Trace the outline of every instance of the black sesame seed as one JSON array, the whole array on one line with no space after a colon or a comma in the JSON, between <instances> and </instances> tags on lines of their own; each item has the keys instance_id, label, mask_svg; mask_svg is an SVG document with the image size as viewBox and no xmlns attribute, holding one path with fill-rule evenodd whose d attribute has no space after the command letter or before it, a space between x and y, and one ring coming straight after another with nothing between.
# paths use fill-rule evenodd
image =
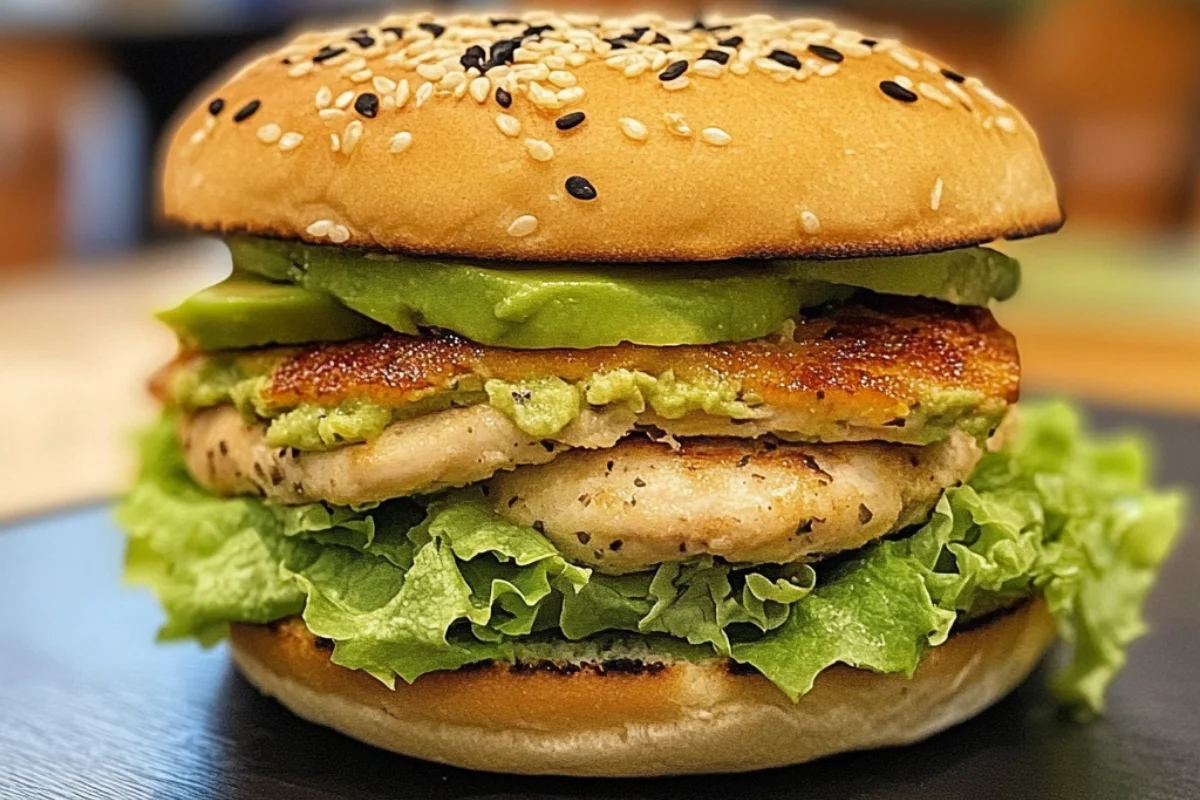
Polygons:
<instances>
[{"instance_id":1,"label":"black sesame seed","mask_svg":"<svg viewBox=\"0 0 1200 800\"><path fill-rule=\"evenodd\" d=\"M219 116L225 108L225 101L221 98L216 98L209 103L208 110L212 116Z\"/></svg>"},{"instance_id":2,"label":"black sesame seed","mask_svg":"<svg viewBox=\"0 0 1200 800\"><path fill-rule=\"evenodd\" d=\"M568 193L573 197L580 200L587 201L594 200L597 196L597 190L587 179L581 176L571 176L565 182L565 187Z\"/></svg>"},{"instance_id":3,"label":"black sesame seed","mask_svg":"<svg viewBox=\"0 0 1200 800\"><path fill-rule=\"evenodd\" d=\"M862 38L859 43L868 47L873 47L879 43L876 39L868 38Z\"/></svg>"},{"instance_id":4,"label":"black sesame seed","mask_svg":"<svg viewBox=\"0 0 1200 800\"><path fill-rule=\"evenodd\" d=\"M532 26L527 27L522 37L537 37L546 32L554 30L553 25L542 24L544 25Z\"/></svg>"},{"instance_id":5,"label":"black sesame seed","mask_svg":"<svg viewBox=\"0 0 1200 800\"><path fill-rule=\"evenodd\" d=\"M393 33L397 38L403 38L404 33L404 29L401 27L385 27L380 30L383 32Z\"/></svg>"},{"instance_id":6,"label":"black sesame seed","mask_svg":"<svg viewBox=\"0 0 1200 800\"><path fill-rule=\"evenodd\" d=\"M445 27L439 24L428 22L420 22L418 27L432 34L435 39L441 36L445 31Z\"/></svg>"},{"instance_id":7,"label":"black sesame seed","mask_svg":"<svg viewBox=\"0 0 1200 800\"><path fill-rule=\"evenodd\" d=\"M952 81L960 84L965 82L965 77L954 71L946 68L942 68L941 73L943 76Z\"/></svg>"},{"instance_id":8,"label":"black sesame seed","mask_svg":"<svg viewBox=\"0 0 1200 800\"><path fill-rule=\"evenodd\" d=\"M620 38L612 38L608 39L604 39L604 41L608 42L613 50L619 49L623 49L627 47L627 42Z\"/></svg>"},{"instance_id":9,"label":"black sesame seed","mask_svg":"<svg viewBox=\"0 0 1200 800\"><path fill-rule=\"evenodd\" d=\"M844 55L839 51L833 48L819 44L810 44L807 49L815 55L823 59L836 63L840 63L844 61Z\"/></svg>"},{"instance_id":10,"label":"black sesame seed","mask_svg":"<svg viewBox=\"0 0 1200 800\"><path fill-rule=\"evenodd\" d=\"M261 101L256 99L251 101L237 111L233 118L234 123L239 123L248 119L256 113L261 106Z\"/></svg>"},{"instance_id":11,"label":"black sesame seed","mask_svg":"<svg viewBox=\"0 0 1200 800\"><path fill-rule=\"evenodd\" d=\"M497 87L495 94L495 98L500 107L507 108L511 107L513 98L511 94L502 87Z\"/></svg>"},{"instance_id":12,"label":"black sesame seed","mask_svg":"<svg viewBox=\"0 0 1200 800\"><path fill-rule=\"evenodd\" d=\"M766 57L783 65L797 70L801 68L801 61L793 54L783 50L774 50Z\"/></svg>"},{"instance_id":13,"label":"black sesame seed","mask_svg":"<svg viewBox=\"0 0 1200 800\"><path fill-rule=\"evenodd\" d=\"M660 80L665 82L673 80L684 74L688 68L688 62L685 60L679 60L668 65L658 76Z\"/></svg>"},{"instance_id":14,"label":"black sesame seed","mask_svg":"<svg viewBox=\"0 0 1200 800\"><path fill-rule=\"evenodd\" d=\"M728 63L730 55L724 51L712 49L708 49L702 54L701 58L711 60L723 65Z\"/></svg>"},{"instance_id":15,"label":"black sesame seed","mask_svg":"<svg viewBox=\"0 0 1200 800\"><path fill-rule=\"evenodd\" d=\"M321 63L336 57L346 52L346 48L342 47L332 47L327 45L323 47L314 55L312 59L314 63Z\"/></svg>"},{"instance_id":16,"label":"black sesame seed","mask_svg":"<svg viewBox=\"0 0 1200 800\"><path fill-rule=\"evenodd\" d=\"M622 37L631 41L635 42L639 41L644 34L649 31L649 27L635 27L630 34L627 34Z\"/></svg>"},{"instance_id":17,"label":"black sesame seed","mask_svg":"<svg viewBox=\"0 0 1200 800\"><path fill-rule=\"evenodd\" d=\"M564 115L555 120L555 125L558 130L565 131L575 128L585 120L586 116L583 111L576 111Z\"/></svg>"},{"instance_id":18,"label":"black sesame seed","mask_svg":"<svg viewBox=\"0 0 1200 800\"><path fill-rule=\"evenodd\" d=\"M725 24L721 24L719 25L710 26L706 29L711 32L720 32L727 31L731 29L731 25Z\"/></svg>"},{"instance_id":19,"label":"black sesame seed","mask_svg":"<svg viewBox=\"0 0 1200 800\"><path fill-rule=\"evenodd\" d=\"M514 58L514 53L520 42L518 38L499 41L493 44L491 48L488 61L485 65L484 71L493 67L512 63Z\"/></svg>"},{"instance_id":20,"label":"black sesame seed","mask_svg":"<svg viewBox=\"0 0 1200 800\"><path fill-rule=\"evenodd\" d=\"M718 46L736 48L743 44L744 40L742 36L733 36L718 41Z\"/></svg>"},{"instance_id":21,"label":"black sesame seed","mask_svg":"<svg viewBox=\"0 0 1200 800\"><path fill-rule=\"evenodd\" d=\"M489 21L493 27L498 27L503 25L520 24L521 20L514 18L490 18Z\"/></svg>"},{"instance_id":22,"label":"black sesame seed","mask_svg":"<svg viewBox=\"0 0 1200 800\"><path fill-rule=\"evenodd\" d=\"M893 81L885 80L879 84L881 90L888 96L900 102L909 103L915 102L919 97L913 92Z\"/></svg>"},{"instance_id":23,"label":"black sesame seed","mask_svg":"<svg viewBox=\"0 0 1200 800\"><path fill-rule=\"evenodd\" d=\"M356 111L365 118L376 118L379 107L379 98L373 93L362 93L355 101L354 106Z\"/></svg>"},{"instance_id":24,"label":"black sesame seed","mask_svg":"<svg viewBox=\"0 0 1200 800\"><path fill-rule=\"evenodd\" d=\"M706 26L703 21L698 19L693 23L691 27L686 29L688 31L706 31L708 30Z\"/></svg>"},{"instance_id":25,"label":"black sesame seed","mask_svg":"<svg viewBox=\"0 0 1200 800\"><path fill-rule=\"evenodd\" d=\"M375 39L369 35L364 31L349 37L349 40L355 43L364 49L371 47L375 44Z\"/></svg>"},{"instance_id":26,"label":"black sesame seed","mask_svg":"<svg viewBox=\"0 0 1200 800\"><path fill-rule=\"evenodd\" d=\"M486 56L486 51L479 45L473 45L468 48L460 59L461 65L466 69L473 67L480 69L482 72L483 62Z\"/></svg>"},{"instance_id":27,"label":"black sesame seed","mask_svg":"<svg viewBox=\"0 0 1200 800\"><path fill-rule=\"evenodd\" d=\"M656 32L653 41L650 43L653 45L670 45L671 43L670 39L662 33Z\"/></svg>"}]
</instances>

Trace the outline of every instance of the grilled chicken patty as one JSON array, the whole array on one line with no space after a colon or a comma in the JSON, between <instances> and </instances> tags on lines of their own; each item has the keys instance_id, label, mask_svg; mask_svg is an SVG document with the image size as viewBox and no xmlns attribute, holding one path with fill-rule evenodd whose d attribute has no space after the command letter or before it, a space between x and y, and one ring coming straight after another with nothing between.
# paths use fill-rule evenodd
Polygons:
<instances>
[{"instance_id":1,"label":"grilled chicken patty","mask_svg":"<svg viewBox=\"0 0 1200 800\"><path fill-rule=\"evenodd\" d=\"M231 357L255 369L267 369L261 400L266 406L285 409L308 403L332 406L359 399L397 408L465 387L477 389L487 380L519 381L555 376L569 382L585 382L593 375L626 370L657 376L670 372L676 381L700 385L735 385L741 398L754 407L754 418L737 420L697 411L667 422L648 407L636 421L685 436L759 436L770 433L787 439L833 441L877 440L923 444L941 439L954 426L985 434L1018 397L1019 366L1015 342L987 310L914 299L874 297L858 305L833 307L800 320L790 337L696 346L652 347L629 344L584 350L516 350L478 345L452 335L419 337L391 334L372 339L252 352ZM174 378L211 356L191 353L167 367L155 381L156 392L169 401Z\"/></svg>"},{"instance_id":2,"label":"grilled chicken patty","mask_svg":"<svg viewBox=\"0 0 1200 800\"><path fill-rule=\"evenodd\" d=\"M778 563L807 560L858 547L892 532L925 520L943 489L966 480L983 453L976 440L958 431L944 442L923 447L878 443L808 445L723 439L693 439L680 444L631 439L604 451L571 451L544 465L522 467L494 478L488 491L500 516L542 531L570 560L612 573L630 572L707 553L733 562Z\"/></svg>"}]
</instances>

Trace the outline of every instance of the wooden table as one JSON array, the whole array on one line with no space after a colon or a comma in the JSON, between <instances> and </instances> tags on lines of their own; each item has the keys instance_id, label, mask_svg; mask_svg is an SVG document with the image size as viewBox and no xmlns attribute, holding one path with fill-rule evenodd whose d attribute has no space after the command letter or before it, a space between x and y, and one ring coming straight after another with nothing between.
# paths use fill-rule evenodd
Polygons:
<instances>
[{"instance_id":1,"label":"wooden table","mask_svg":"<svg viewBox=\"0 0 1200 800\"><path fill-rule=\"evenodd\" d=\"M111 496L130 480L132 432L154 412L144 388L147 375L173 353L173 337L149 315L223 276L228 269L228 256L219 244L199 241L143 253L118 263L62 268L39 278L0 284L0 418L5 420L0 471L0 519ZM1163 250L1066 234L1005 246L1024 261L1025 286L1017 298L995 309L999 319L1017 335L1022 347L1026 391L1030 393L1065 393L1106 404L1200 414L1200 245Z\"/></svg>"}]
</instances>

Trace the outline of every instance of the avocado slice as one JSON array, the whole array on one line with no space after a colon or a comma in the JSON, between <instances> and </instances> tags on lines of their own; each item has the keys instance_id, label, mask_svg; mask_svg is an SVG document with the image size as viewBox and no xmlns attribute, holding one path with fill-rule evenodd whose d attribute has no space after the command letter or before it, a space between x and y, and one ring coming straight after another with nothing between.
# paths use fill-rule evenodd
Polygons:
<instances>
[{"instance_id":1,"label":"avocado slice","mask_svg":"<svg viewBox=\"0 0 1200 800\"><path fill-rule=\"evenodd\" d=\"M157 316L174 330L185 347L202 350L234 349L276 344L293 344L316 341L336 341L375 335L386 330L384 326L348 308L329 295L288 283L277 283L256 275L236 271L226 279L191 296L174 308L161 312Z\"/></svg>"},{"instance_id":2,"label":"avocado slice","mask_svg":"<svg viewBox=\"0 0 1200 800\"><path fill-rule=\"evenodd\" d=\"M236 267L278 281L287 281L337 297L345 305L396 330L413 334L427 325L448 329L482 344L523 348L590 348L628 341L648 345L698 344L752 339L775 332L801 309L848 298L853 289L790 277L767 263L730 262L721 264L632 266L505 265L379 254L281 241L241 238L228 241Z\"/></svg>"},{"instance_id":3,"label":"avocado slice","mask_svg":"<svg viewBox=\"0 0 1200 800\"><path fill-rule=\"evenodd\" d=\"M997 251L986 248L968 248L939 253L899 257L854 259L834 261L807 261L793 260L776 262L791 275L807 281L820 281L863 288L879 293L933 298L959 305L986 306L991 299L1006 300L1015 294L1020 285L1020 269L1019 262Z\"/></svg>"}]
</instances>

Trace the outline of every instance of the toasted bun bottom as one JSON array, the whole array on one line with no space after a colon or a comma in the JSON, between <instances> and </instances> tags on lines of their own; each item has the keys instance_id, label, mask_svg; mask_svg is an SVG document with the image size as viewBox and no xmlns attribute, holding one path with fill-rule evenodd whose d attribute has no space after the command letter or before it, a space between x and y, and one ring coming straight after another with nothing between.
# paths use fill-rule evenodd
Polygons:
<instances>
[{"instance_id":1,"label":"toasted bun bottom","mask_svg":"<svg viewBox=\"0 0 1200 800\"><path fill-rule=\"evenodd\" d=\"M1042 600L1034 600L981 626L955 634L945 644L931 650L911 679L838 666L821 673L813 690L794 704L762 676L731 669L728 660L655 664L621 660L570 668L497 664L430 674L391 690L367 675L332 664L327 643L314 637L298 619L269 626L234 625L231 637L233 658L249 681L300 716L384 749L460 767L508 773L614 777L749 771L804 762L839 752L913 743L967 719L1002 698L1030 673L1054 637L1055 625Z\"/></svg>"}]
</instances>

